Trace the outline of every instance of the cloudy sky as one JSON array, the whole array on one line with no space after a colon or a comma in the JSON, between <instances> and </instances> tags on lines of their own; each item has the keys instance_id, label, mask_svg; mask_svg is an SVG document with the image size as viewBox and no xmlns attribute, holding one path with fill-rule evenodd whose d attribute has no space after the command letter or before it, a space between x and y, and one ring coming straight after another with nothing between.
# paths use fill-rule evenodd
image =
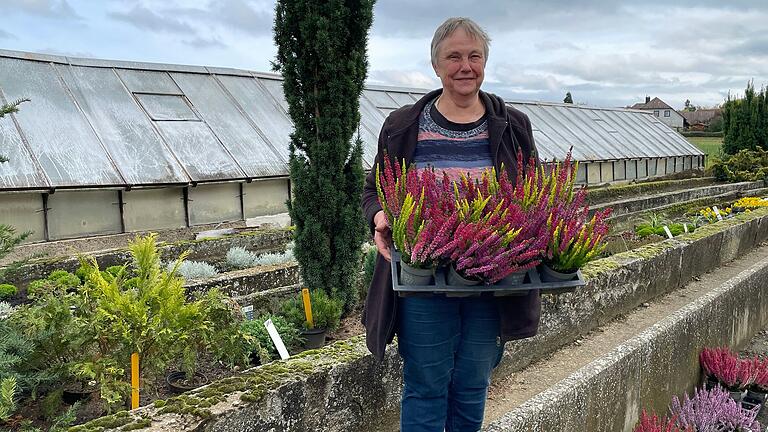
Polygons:
<instances>
[{"instance_id":1,"label":"cloudy sky","mask_svg":"<svg viewBox=\"0 0 768 432\"><path fill-rule=\"evenodd\" d=\"M487 0L480 2L445 0L378 0L369 45L369 83L428 88L439 86L429 61L429 43L434 29L448 16L469 16L486 28L492 40L484 88L511 100L561 101L566 91L571 91L576 102L600 106L626 106L642 100L646 95L659 97L679 109L687 98L695 105L709 106L721 103L729 92L740 93L751 78L758 87L768 83L768 4L763 0L742 1L704 0L693 1L529 0ZM232 67L268 72L276 51L271 39L274 1L264 0L0 0L0 48L84 57Z\"/></svg>"}]
</instances>

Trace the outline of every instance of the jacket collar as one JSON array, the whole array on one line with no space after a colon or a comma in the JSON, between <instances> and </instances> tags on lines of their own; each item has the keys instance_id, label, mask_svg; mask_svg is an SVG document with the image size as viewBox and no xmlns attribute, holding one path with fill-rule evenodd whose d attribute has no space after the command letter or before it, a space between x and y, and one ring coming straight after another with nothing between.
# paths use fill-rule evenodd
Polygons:
<instances>
[{"instance_id":1,"label":"jacket collar","mask_svg":"<svg viewBox=\"0 0 768 432\"><path fill-rule=\"evenodd\" d=\"M436 89L426 94L408 109L406 113L397 122L392 124L392 135L396 135L404 131L418 121L420 114L428 102L436 98L442 93L442 89ZM485 92L481 90L479 95L485 107L489 122L489 128L493 129L501 125L505 125L507 120L506 111L506 107L502 99L497 96Z\"/></svg>"}]
</instances>

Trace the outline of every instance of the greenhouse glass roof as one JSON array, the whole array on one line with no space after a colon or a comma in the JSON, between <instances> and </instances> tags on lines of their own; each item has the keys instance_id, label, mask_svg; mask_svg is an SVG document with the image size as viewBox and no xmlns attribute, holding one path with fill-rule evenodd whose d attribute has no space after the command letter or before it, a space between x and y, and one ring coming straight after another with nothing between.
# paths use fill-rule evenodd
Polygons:
<instances>
[{"instance_id":1,"label":"greenhouse glass roof","mask_svg":"<svg viewBox=\"0 0 768 432\"><path fill-rule=\"evenodd\" d=\"M11 190L95 187L128 187L242 180L287 176L288 144L292 128L279 76L237 69L85 59L0 50L0 103L28 97L20 112L0 120L0 153L12 160L0 166L0 189ZM610 109L532 102L509 102L530 117L542 159L561 158L572 145L576 160L593 161L699 155L700 151L649 113L624 109ZM367 85L360 99L361 123L359 131L365 147L365 168L370 168L376 150L377 136L386 116L395 109L418 100L427 90Z\"/></svg>"}]
</instances>

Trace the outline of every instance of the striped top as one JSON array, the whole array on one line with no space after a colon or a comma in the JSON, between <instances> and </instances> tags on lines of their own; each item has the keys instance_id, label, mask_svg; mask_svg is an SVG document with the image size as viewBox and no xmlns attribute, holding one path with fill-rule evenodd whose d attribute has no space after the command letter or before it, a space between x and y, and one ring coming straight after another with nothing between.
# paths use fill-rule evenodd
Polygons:
<instances>
[{"instance_id":1,"label":"striped top","mask_svg":"<svg viewBox=\"0 0 768 432\"><path fill-rule=\"evenodd\" d=\"M452 180L459 180L462 174L468 174L474 179L479 179L481 174L484 170L493 166L488 130L487 114L472 123L454 123L445 118L436 108L434 99L426 104L419 118L419 128L418 139L414 157L414 162L418 168L434 167L437 172L446 172Z\"/></svg>"}]
</instances>

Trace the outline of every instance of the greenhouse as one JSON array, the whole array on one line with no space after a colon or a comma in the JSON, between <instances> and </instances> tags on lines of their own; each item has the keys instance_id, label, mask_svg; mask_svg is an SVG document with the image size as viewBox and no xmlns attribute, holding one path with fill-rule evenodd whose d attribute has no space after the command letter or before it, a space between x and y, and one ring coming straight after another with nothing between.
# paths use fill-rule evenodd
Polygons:
<instances>
[{"instance_id":1,"label":"greenhouse","mask_svg":"<svg viewBox=\"0 0 768 432\"><path fill-rule=\"evenodd\" d=\"M11 161L0 165L0 220L23 230L33 230L32 242L127 232L176 228L234 221L285 212L290 190L287 165L289 135L292 129L279 75L224 68L143 63L77 58L0 50L0 102L7 103L22 98L32 99L17 113L0 120L0 153ZM704 154L653 116L642 111L535 102L509 102L530 117L541 159L562 159L570 146L579 165L578 182L592 184L650 178L704 167ZM428 90L368 85L360 99L361 121L359 132L365 146L365 169L370 169L376 149L377 135L386 116L393 110L415 101Z\"/></svg>"}]
</instances>

